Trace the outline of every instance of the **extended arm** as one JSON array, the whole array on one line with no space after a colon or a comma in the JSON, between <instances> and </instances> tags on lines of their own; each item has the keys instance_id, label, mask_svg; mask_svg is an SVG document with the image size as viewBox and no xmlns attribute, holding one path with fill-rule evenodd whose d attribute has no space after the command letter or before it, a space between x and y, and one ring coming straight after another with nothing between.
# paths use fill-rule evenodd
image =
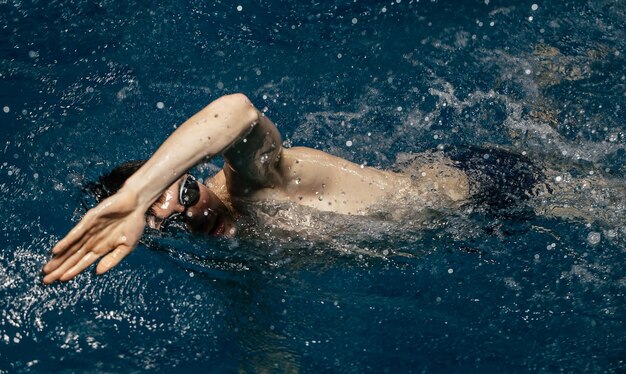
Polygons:
<instances>
[{"instance_id":1,"label":"extended arm","mask_svg":"<svg viewBox=\"0 0 626 374\"><path fill-rule=\"evenodd\" d=\"M274 161L267 163L268 159L277 160L280 156L280 136L271 122L259 113L243 94L234 94L217 99L185 122L169 137L146 163L128 179L119 192L103 201L87 213L83 218L52 250L54 256L44 267L44 283L51 283L57 280L69 280L103 256L97 267L97 273L102 274L116 265L133 250L142 234L145 226L145 213L162 192L190 168L204 159L224 152L229 170L244 181L260 185L271 184L276 177Z\"/></svg>"},{"instance_id":2,"label":"extended arm","mask_svg":"<svg viewBox=\"0 0 626 374\"><path fill-rule=\"evenodd\" d=\"M120 192L129 192L137 196L140 208L144 213L164 190L189 169L205 158L211 158L232 146L252 132L259 122L259 116L258 112L246 97L240 93L219 98L183 123L160 147L141 169L129 178Z\"/></svg>"}]
</instances>

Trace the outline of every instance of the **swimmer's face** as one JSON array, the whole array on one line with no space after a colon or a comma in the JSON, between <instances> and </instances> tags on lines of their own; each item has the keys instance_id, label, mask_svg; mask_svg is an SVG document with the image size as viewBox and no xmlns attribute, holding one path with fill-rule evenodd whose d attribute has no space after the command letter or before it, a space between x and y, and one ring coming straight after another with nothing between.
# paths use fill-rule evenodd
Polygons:
<instances>
[{"instance_id":1,"label":"swimmer's face","mask_svg":"<svg viewBox=\"0 0 626 374\"><path fill-rule=\"evenodd\" d=\"M184 223L195 233L204 233L214 236L234 236L236 232L235 220L226 206L209 188L202 184L195 181L191 182L185 175L166 189L157 201L152 206L147 216L147 222L149 227L156 229L160 229L164 222L177 216L181 216ZM197 183L197 189L194 184L194 195L197 191L197 196L194 196L192 204L184 204L180 201L182 196L184 200L187 196L185 187L192 187L190 183ZM181 194L181 185L184 191Z\"/></svg>"}]
</instances>

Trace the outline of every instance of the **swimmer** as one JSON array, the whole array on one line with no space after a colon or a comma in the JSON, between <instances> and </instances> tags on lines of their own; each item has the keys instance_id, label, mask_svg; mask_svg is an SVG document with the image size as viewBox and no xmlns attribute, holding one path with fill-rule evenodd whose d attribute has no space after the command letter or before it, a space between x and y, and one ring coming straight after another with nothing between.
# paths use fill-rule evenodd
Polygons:
<instances>
[{"instance_id":1,"label":"swimmer","mask_svg":"<svg viewBox=\"0 0 626 374\"><path fill-rule=\"evenodd\" d=\"M280 134L274 124L254 107L244 94L233 94L217 99L179 126L147 161L123 164L101 179L100 197L104 198L97 206L89 210L78 224L52 249L53 258L43 267L45 284L72 279L99 259L96 271L100 275L114 267L135 248L147 225L157 230L167 221L179 216L193 232L229 237L237 235L237 221L254 202L267 201L291 202L318 210L347 215L367 215L371 206L395 202L411 194L412 201L439 206L452 206L473 199L485 199L494 204L504 203L511 195L524 195L536 182L536 173L532 165L520 156L496 150L480 152L470 149L451 152L441 161L416 163L413 174L385 171L359 165L318 150L302 147L283 148ZM201 184L187 171L195 165L222 154L225 162L223 169ZM497 165L502 172L490 174L491 164ZM508 184L510 188L502 190L502 184Z\"/></svg>"}]
</instances>

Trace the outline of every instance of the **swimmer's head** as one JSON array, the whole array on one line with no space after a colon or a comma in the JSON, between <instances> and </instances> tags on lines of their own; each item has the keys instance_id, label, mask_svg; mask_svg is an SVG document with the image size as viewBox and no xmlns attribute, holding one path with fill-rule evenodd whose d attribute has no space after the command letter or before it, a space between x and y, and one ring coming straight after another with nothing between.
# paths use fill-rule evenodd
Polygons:
<instances>
[{"instance_id":1,"label":"swimmer's head","mask_svg":"<svg viewBox=\"0 0 626 374\"><path fill-rule=\"evenodd\" d=\"M165 190L149 210L147 214L147 221L149 228L160 229L166 224L177 221L181 221L194 232L209 234L213 236L234 236L236 229L234 215L216 194L189 174L185 174Z\"/></svg>"},{"instance_id":2,"label":"swimmer's head","mask_svg":"<svg viewBox=\"0 0 626 374\"><path fill-rule=\"evenodd\" d=\"M189 174L185 174L165 190L145 214L148 226L155 229L161 229L165 223L177 221L181 221L194 232L208 233L214 236L234 236L236 230L234 214L219 197L203 184L198 182ZM124 163L116 167L108 173L100 177L98 183L91 184L87 188L99 202L114 194L121 189L126 180L145 164L146 160L137 160Z\"/></svg>"}]
</instances>

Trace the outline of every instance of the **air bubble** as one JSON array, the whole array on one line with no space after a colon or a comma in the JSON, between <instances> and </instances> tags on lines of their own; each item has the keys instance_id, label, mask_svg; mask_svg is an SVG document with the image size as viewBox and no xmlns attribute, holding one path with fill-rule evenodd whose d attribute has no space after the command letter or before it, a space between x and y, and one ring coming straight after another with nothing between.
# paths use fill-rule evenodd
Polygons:
<instances>
[{"instance_id":1,"label":"air bubble","mask_svg":"<svg viewBox=\"0 0 626 374\"><path fill-rule=\"evenodd\" d=\"M587 237L587 242L592 245L594 245L598 244L601 240L601 234L598 232L593 232L593 231L589 233Z\"/></svg>"},{"instance_id":2,"label":"air bubble","mask_svg":"<svg viewBox=\"0 0 626 374\"><path fill-rule=\"evenodd\" d=\"M241 12L243 9L244 8L240 5L239 5L236 7L237 11Z\"/></svg>"},{"instance_id":3,"label":"air bubble","mask_svg":"<svg viewBox=\"0 0 626 374\"><path fill-rule=\"evenodd\" d=\"M3 108L3 112L5 113L9 113L10 111L10 110L9 106L4 106Z\"/></svg>"},{"instance_id":4,"label":"air bubble","mask_svg":"<svg viewBox=\"0 0 626 374\"><path fill-rule=\"evenodd\" d=\"M535 11L538 9L538 5L536 4L532 4L531 7L532 10Z\"/></svg>"},{"instance_id":5,"label":"air bubble","mask_svg":"<svg viewBox=\"0 0 626 374\"><path fill-rule=\"evenodd\" d=\"M357 18L353 18L351 22L353 23L351 24L357 24L358 22Z\"/></svg>"},{"instance_id":6,"label":"air bubble","mask_svg":"<svg viewBox=\"0 0 626 374\"><path fill-rule=\"evenodd\" d=\"M164 107L164 103L162 102L158 102L157 101L156 106L159 109L163 109Z\"/></svg>"},{"instance_id":7,"label":"air bubble","mask_svg":"<svg viewBox=\"0 0 626 374\"><path fill-rule=\"evenodd\" d=\"M349 140L347 141L346 142L346 146L351 147L353 144L354 143L350 140Z\"/></svg>"}]
</instances>

